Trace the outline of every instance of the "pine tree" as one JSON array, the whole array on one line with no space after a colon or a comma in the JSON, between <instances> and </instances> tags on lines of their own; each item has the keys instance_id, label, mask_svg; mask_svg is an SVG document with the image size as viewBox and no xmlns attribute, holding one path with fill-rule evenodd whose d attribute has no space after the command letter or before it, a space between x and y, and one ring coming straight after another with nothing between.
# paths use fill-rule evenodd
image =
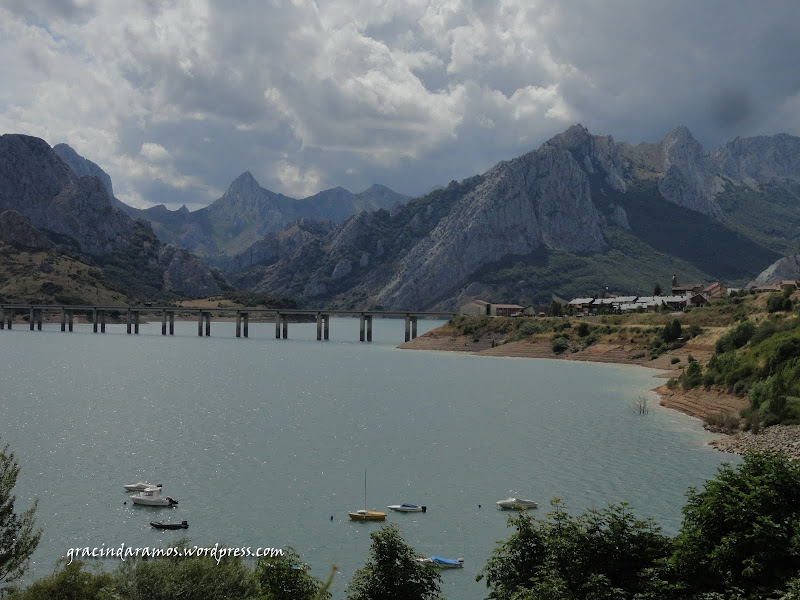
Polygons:
<instances>
[{"instance_id":1,"label":"pine tree","mask_svg":"<svg viewBox=\"0 0 800 600\"><path fill-rule=\"evenodd\" d=\"M22 576L28 565L31 556L37 547L42 533L41 529L35 530L35 513L38 501L34 501L33 506L19 515L14 512L15 496L12 494L20 469L13 453L8 451L7 444L0 452L0 586L13 581Z\"/></svg>"}]
</instances>

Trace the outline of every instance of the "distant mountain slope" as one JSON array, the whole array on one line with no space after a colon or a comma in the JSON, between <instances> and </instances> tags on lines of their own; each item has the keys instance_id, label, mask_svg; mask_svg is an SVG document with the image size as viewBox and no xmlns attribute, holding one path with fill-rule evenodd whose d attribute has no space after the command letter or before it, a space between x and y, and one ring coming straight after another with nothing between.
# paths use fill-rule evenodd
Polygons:
<instances>
[{"instance_id":1,"label":"distant mountain slope","mask_svg":"<svg viewBox=\"0 0 800 600\"><path fill-rule=\"evenodd\" d=\"M95 173L99 168L70 154L67 148L59 149L80 171L92 174L79 177L44 140L29 136L7 134L0 138L0 242L15 250L7 253L8 257L18 257L38 249L69 257L95 267L91 272L101 275L96 279L97 284L140 298L193 296L219 292L222 279L184 250L164 245L153 234L145 221L135 221L122 210L113 205L109 189Z\"/></svg>"},{"instance_id":2,"label":"distant mountain slope","mask_svg":"<svg viewBox=\"0 0 800 600\"><path fill-rule=\"evenodd\" d=\"M618 144L609 136L595 136L575 125L524 156L500 163L488 172L410 202L396 210L359 214L327 233L312 236L291 253L249 268L248 281L259 291L297 295L316 305L373 306L396 309L455 308L462 298L477 292L521 304L545 301L553 294L585 293L613 286L621 293L651 292L655 283L666 285L673 272L690 279L742 284L779 257L781 247L797 243L796 229L778 226L767 216L763 226L748 226L726 199L731 190L745 188L770 197L747 210L768 212L778 201L785 208L781 218L800 218L800 206L790 200L800 178L795 154L798 138L783 135L754 141L739 140L712 153L705 152L686 127L678 127L657 144ZM773 200L777 191L787 196L782 201Z\"/></svg>"}]
</instances>

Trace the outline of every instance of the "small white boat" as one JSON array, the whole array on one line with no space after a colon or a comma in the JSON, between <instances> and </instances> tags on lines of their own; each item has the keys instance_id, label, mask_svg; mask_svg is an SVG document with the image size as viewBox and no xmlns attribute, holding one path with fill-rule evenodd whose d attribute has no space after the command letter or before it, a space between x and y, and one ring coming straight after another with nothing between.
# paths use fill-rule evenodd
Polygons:
<instances>
[{"instance_id":1,"label":"small white boat","mask_svg":"<svg viewBox=\"0 0 800 600\"><path fill-rule=\"evenodd\" d=\"M143 490L137 494L135 494L130 497L134 504L150 506L172 506L178 504L178 501L168 496L161 496L162 487L151 487Z\"/></svg>"},{"instance_id":2,"label":"small white boat","mask_svg":"<svg viewBox=\"0 0 800 600\"><path fill-rule=\"evenodd\" d=\"M507 509L521 508L524 509L534 509L538 507L537 502L516 497L510 497L506 499L497 501L496 503L500 508Z\"/></svg>"},{"instance_id":3,"label":"small white boat","mask_svg":"<svg viewBox=\"0 0 800 600\"><path fill-rule=\"evenodd\" d=\"M126 491L142 491L148 488L161 487L161 483L156 485L144 482L138 482L134 484L127 484L123 486Z\"/></svg>"},{"instance_id":4,"label":"small white boat","mask_svg":"<svg viewBox=\"0 0 800 600\"><path fill-rule=\"evenodd\" d=\"M426 506L420 506L408 503L404 503L399 505L390 505L386 507L389 509L398 512L426 512L427 508Z\"/></svg>"},{"instance_id":5,"label":"small white boat","mask_svg":"<svg viewBox=\"0 0 800 600\"><path fill-rule=\"evenodd\" d=\"M422 564L433 567L440 568L463 568L464 562L464 558L450 559L436 556L432 556L427 558L417 558L416 560Z\"/></svg>"}]
</instances>

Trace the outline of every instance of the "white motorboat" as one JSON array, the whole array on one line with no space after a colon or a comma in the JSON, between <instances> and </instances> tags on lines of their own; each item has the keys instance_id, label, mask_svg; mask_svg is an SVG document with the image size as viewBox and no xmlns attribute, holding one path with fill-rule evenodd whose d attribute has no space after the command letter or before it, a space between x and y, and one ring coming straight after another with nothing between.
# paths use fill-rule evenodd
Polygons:
<instances>
[{"instance_id":1,"label":"white motorboat","mask_svg":"<svg viewBox=\"0 0 800 600\"><path fill-rule=\"evenodd\" d=\"M404 503L399 505L390 505L386 507L389 509L398 512L426 512L427 508L426 506L420 506L408 503Z\"/></svg>"},{"instance_id":2,"label":"white motorboat","mask_svg":"<svg viewBox=\"0 0 800 600\"><path fill-rule=\"evenodd\" d=\"M450 559L436 556L432 556L427 558L416 558L417 561L424 565L439 568L463 568L464 562L464 558Z\"/></svg>"},{"instance_id":3,"label":"white motorboat","mask_svg":"<svg viewBox=\"0 0 800 600\"><path fill-rule=\"evenodd\" d=\"M537 502L516 497L510 497L506 499L497 501L496 503L500 508L507 509L521 508L524 509L534 509L538 507Z\"/></svg>"},{"instance_id":4,"label":"white motorboat","mask_svg":"<svg viewBox=\"0 0 800 600\"><path fill-rule=\"evenodd\" d=\"M161 496L162 488L160 487L151 487L143 490L138 493L131 496L131 500L136 504L150 506L172 506L178 504L178 501L168 496Z\"/></svg>"},{"instance_id":5,"label":"white motorboat","mask_svg":"<svg viewBox=\"0 0 800 600\"><path fill-rule=\"evenodd\" d=\"M148 488L162 487L160 483L156 485L144 482L138 482L134 484L127 484L123 486L126 491L142 491Z\"/></svg>"}]
</instances>

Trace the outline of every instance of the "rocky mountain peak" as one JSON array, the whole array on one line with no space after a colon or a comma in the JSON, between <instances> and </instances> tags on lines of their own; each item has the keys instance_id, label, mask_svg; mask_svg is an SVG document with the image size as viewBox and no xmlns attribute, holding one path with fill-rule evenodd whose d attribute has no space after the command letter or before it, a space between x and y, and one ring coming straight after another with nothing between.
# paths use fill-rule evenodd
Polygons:
<instances>
[{"instance_id":1,"label":"rocky mountain peak","mask_svg":"<svg viewBox=\"0 0 800 600\"><path fill-rule=\"evenodd\" d=\"M713 162L686 126L681 125L666 135L661 145L664 162L663 166L664 174L659 184L659 189L664 198L673 203L721 219L722 212L714 197L719 188L719 184L716 180L717 171Z\"/></svg>"},{"instance_id":2,"label":"rocky mountain peak","mask_svg":"<svg viewBox=\"0 0 800 600\"><path fill-rule=\"evenodd\" d=\"M112 181L109 175L103 169L93 162L79 155L75 150L65 143L54 145L53 150L72 170L78 177L89 176L98 177L106 188L110 196L114 196Z\"/></svg>"},{"instance_id":3,"label":"rocky mountain peak","mask_svg":"<svg viewBox=\"0 0 800 600\"><path fill-rule=\"evenodd\" d=\"M259 184L250 171L245 171L232 182L223 197L228 196L252 197L256 196L261 189Z\"/></svg>"}]
</instances>

